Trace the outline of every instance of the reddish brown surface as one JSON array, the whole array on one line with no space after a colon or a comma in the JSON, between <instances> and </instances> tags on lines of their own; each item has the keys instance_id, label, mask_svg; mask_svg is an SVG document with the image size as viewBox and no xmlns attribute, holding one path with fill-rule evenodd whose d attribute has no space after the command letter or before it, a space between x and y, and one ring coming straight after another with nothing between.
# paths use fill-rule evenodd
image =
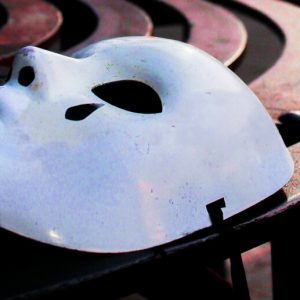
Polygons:
<instances>
[{"instance_id":1,"label":"reddish brown surface","mask_svg":"<svg viewBox=\"0 0 300 300\"><path fill-rule=\"evenodd\" d=\"M62 23L62 15L56 8L42 0L4 0L0 2L6 9L8 13L8 22L0 29L0 64L4 60L13 56L16 50L26 45L40 45L55 35L58 31ZM67 51L68 55L85 46L103 39L121 36L151 35L153 27L150 19L143 10L132 4L121 0L80 0L84 3L93 11L98 18L99 22L95 31L85 40Z\"/></svg>"},{"instance_id":2,"label":"reddish brown surface","mask_svg":"<svg viewBox=\"0 0 300 300\"><path fill-rule=\"evenodd\" d=\"M6 9L8 16L7 23L0 29L0 62L12 56L19 48L30 44L33 45L39 45L45 42L55 35L62 23L62 17L59 11L51 5L41 0L2 0L1 3Z\"/></svg>"},{"instance_id":3,"label":"reddish brown surface","mask_svg":"<svg viewBox=\"0 0 300 300\"><path fill-rule=\"evenodd\" d=\"M268 0L236 0L239 2L261 12L277 24L282 31L285 37L285 47L281 56L274 66L272 67L264 74L251 83L250 86L265 106L273 118L274 122L278 122L280 116L292 111L300 110L300 45L299 41L300 23L300 9L296 6L282 1ZM300 195L300 142L289 148L294 160L295 166L295 171L293 177L284 189L287 194L289 200L290 200Z\"/></svg>"},{"instance_id":4,"label":"reddish brown surface","mask_svg":"<svg viewBox=\"0 0 300 300\"><path fill-rule=\"evenodd\" d=\"M239 2L249 6L261 12L268 17L279 26L283 33L285 38L285 47L282 55L275 65L264 74L251 83L251 87L261 100L272 116L274 120L278 120L278 116L291 111L300 109L300 45L299 41L300 23L300 9L296 6L282 1L268 0L262 0L258 1L252 0L239 0Z\"/></svg>"},{"instance_id":5,"label":"reddish brown surface","mask_svg":"<svg viewBox=\"0 0 300 300\"><path fill-rule=\"evenodd\" d=\"M152 33L153 27L151 20L145 12L136 6L128 2L121 0L80 0L89 6L97 16L99 21L97 28L93 34L83 42L68 50L68 53L71 53L82 48L87 45L97 42L104 39L123 36L138 36L149 35Z\"/></svg>"},{"instance_id":6,"label":"reddish brown surface","mask_svg":"<svg viewBox=\"0 0 300 300\"><path fill-rule=\"evenodd\" d=\"M243 52L245 48L247 40L247 33L243 25L233 14L219 6L200 0L191 0L187 1L177 0L161 0L164 2L172 6L182 13L191 26L188 42L189 43L209 53L216 58L221 61L227 66L233 63Z\"/></svg>"},{"instance_id":7,"label":"reddish brown surface","mask_svg":"<svg viewBox=\"0 0 300 300\"><path fill-rule=\"evenodd\" d=\"M247 40L247 33L242 23L234 16L231 13L220 7L201 0L191 0L187 1L175 0L160 0L181 12L191 25L190 35L188 41L189 43L206 51L221 61L226 65L230 65L241 55L245 48ZM99 18L99 23L97 29L92 36L68 52L69 53L79 49L88 44L93 43L105 38L109 38L118 36L149 35L152 33L152 23L148 16L138 7L128 2L120 0L80 0L92 8Z\"/></svg>"}]
</instances>

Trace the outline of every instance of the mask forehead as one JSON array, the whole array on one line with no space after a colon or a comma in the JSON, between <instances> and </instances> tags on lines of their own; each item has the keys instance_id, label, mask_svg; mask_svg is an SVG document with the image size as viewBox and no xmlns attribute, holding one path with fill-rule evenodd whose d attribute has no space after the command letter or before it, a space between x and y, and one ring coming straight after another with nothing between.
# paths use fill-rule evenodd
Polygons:
<instances>
[{"instance_id":1,"label":"mask forehead","mask_svg":"<svg viewBox=\"0 0 300 300\"><path fill-rule=\"evenodd\" d=\"M292 161L272 121L254 94L234 74L208 55L184 43L156 38L133 37L109 40L93 45L69 58L36 49L36 57L43 57L43 62L47 61L45 79L49 93L44 90L44 100L30 102L13 124L3 123L1 137L0 164L1 226L21 234L41 241L74 249L99 252L118 252L136 250L159 245L211 225L205 205L224 197L226 204L224 215L228 217L249 207L280 189L290 177L293 170ZM135 80L146 84L154 89L160 97L163 108L161 113L143 114L129 112L114 106L92 92L94 87L124 80ZM83 121L71 121L64 116L69 107L86 103L96 103L100 106ZM58 69L65 76L71 76L70 80L60 80ZM39 98L31 92L26 94L35 99Z\"/></svg>"}]
</instances>

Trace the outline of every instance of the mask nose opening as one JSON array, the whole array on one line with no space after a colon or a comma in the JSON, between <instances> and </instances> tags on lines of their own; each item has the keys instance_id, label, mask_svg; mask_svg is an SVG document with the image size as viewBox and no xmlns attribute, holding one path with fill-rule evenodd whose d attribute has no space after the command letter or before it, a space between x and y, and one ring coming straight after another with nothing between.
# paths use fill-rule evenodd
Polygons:
<instances>
[{"instance_id":1,"label":"mask nose opening","mask_svg":"<svg viewBox=\"0 0 300 300\"><path fill-rule=\"evenodd\" d=\"M35 78L35 74L34 69L30 66L25 66L19 71L18 80L19 84L26 87L27 86L28 86L33 82Z\"/></svg>"}]
</instances>

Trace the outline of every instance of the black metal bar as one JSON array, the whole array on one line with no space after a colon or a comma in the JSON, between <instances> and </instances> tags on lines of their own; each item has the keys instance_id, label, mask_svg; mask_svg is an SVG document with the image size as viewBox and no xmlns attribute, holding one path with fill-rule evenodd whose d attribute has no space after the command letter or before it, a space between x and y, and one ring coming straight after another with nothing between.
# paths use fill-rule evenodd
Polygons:
<instances>
[{"instance_id":1,"label":"black metal bar","mask_svg":"<svg viewBox=\"0 0 300 300\"><path fill-rule=\"evenodd\" d=\"M250 300L250 296L248 287L247 280L243 263L241 253L237 252L238 253L233 253L230 258L231 268L231 275L234 291L237 298L237 299L244 300Z\"/></svg>"},{"instance_id":2,"label":"black metal bar","mask_svg":"<svg viewBox=\"0 0 300 300\"><path fill-rule=\"evenodd\" d=\"M242 300L250 300L249 290L248 287L247 280L241 254L237 249L239 248L234 244L232 244L232 254L230 255L231 269L231 274L234 292L237 299ZM226 206L224 198L222 198L207 205L207 210L209 214L212 224L219 232L220 236L224 236L222 235L229 230L225 227L223 223L223 215L222 208Z\"/></svg>"},{"instance_id":3,"label":"black metal bar","mask_svg":"<svg viewBox=\"0 0 300 300\"><path fill-rule=\"evenodd\" d=\"M299 227L300 223L299 214L299 207L294 206L289 215L282 216L279 228L274 228L274 233L271 242L273 289L273 300L294 299L300 299L299 280L300 260Z\"/></svg>"}]
</instances>

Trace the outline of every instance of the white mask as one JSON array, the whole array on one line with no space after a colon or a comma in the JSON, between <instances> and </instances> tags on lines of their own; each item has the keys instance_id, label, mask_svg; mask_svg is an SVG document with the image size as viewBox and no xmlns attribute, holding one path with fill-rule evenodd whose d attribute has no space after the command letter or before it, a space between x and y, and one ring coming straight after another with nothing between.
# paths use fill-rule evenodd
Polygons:
<instances>
[{"instance_id":1,"label":"white mask","mask_svg":"<svg viewBox=\"0 0 300 300\"><path fill-rule=\"evenodd\" d=\"M223 209L225 219L255 204L279 190L291 177L293 170L293 162L277 130L260 102L244 83L220 63L205 53L189 45L180 42L158 38L129 37L103 41L80 51L72 58L53 53L34 47L27 47L20 50L14 61L11 78L0 90L0 225L9 230L40 241L73 249L97 252L120 252L142 249L166 243L211 225L206 205L224 197L227 206ZM112 87L121 90L118 108L104 97L109 83L125 80L137 81L146 84L149 88L139 100L144 102L147 95L159 96L163 111L156 102L153 113L144 113L138 106L133 112L123 109L130 102L121 103L133 90L122 92L122 87L131 85L130 81ZM74 116L74 111L80 111L83 116ZM90 109L90 114L84 112L85 108Z\"/></svg>"}]
</instances>

